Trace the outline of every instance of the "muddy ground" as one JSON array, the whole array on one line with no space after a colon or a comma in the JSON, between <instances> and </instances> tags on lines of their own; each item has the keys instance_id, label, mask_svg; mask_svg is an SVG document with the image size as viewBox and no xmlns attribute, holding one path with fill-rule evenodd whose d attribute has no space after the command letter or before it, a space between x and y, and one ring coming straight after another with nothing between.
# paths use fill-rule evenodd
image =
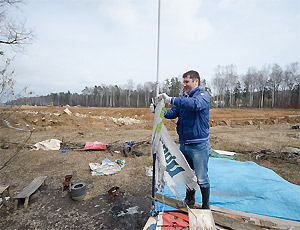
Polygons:
<instances>
[{"instance_id":1,"label":"muddy ground","mask_svg":"<svg viewBox=\"0 0 300 230\"><path fill-rule=\"evenodd\" d=\"M3 205L0 209L0 229L142 229L150 214L151 208L151 177L146 175L146 168L152 165L149 142L152 131L153 114L149 113L149 109L97 108L69 107L71 116L63 111L67 108L49 107L33 107L25 106L18 108L2 108L0 118L0 184L9 184L13 198L37 176L48 176L48 185L41 188L40 195L35 199L30 201L28 209L24 209L21 203L16 211L14 208L6 209ZM300 110L294 110L212 109L210 116L210 142L212 148L237 152L236 160L245 161L250 160L273 170L285 179L295 184L300 185L299 167L300 163L300 140L300 130L292 128L300 124ZM112 161L125 160L126 164L118 174L103 176L92 176L88 163L101 163L106 157ZM87 186L87 194L83 201L75 201L70 198L67 191L61 192L61 185L65 175L72 173L74 182L85 182ZM62 141L61 150L72 149L66 153L60 153L60 151L32 150L32 146L36 143L49 139L57 139ZM82 150L86 142L101 142L107 144L108 149L97 151L86 151ZM130 154L126 157L122 152L124 145L129 141L134 141L133 150L142 152L143 156L137 156ZM165 124L175 141L179 140L175 131L176 121L166 120ZM113 200L107 191L114 186L120 187L120 194Z\"/></svg>"}]
</instances>

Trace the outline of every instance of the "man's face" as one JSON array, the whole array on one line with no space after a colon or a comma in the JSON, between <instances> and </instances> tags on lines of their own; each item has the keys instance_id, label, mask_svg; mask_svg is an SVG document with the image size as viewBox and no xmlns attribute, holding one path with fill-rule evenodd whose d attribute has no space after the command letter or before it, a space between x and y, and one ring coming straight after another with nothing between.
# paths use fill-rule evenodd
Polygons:
<instances>
[{"instance_id":1,"label":"man's face","mask_svg":"<svg viewBox=\"0 0 300 230\"><path fill-rule=\"evenodd\" d=\"M194 79L191 79L189 75L188 76L184 78L183 82L184 86L184 88L187 94L188 94L194 89L197 87L198 87L198 81L199 83L198 79L192 80Z\"/></svg>"}]
</instances>

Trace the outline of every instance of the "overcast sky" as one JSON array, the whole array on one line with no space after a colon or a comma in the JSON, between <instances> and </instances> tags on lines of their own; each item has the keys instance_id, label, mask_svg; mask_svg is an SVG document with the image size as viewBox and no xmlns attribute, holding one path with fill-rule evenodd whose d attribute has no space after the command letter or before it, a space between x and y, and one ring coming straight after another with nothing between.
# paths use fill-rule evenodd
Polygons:
<instances>
[{"instance_id":1,"label":"overcast sky","mask_svg":"<svg viewBox=\"0 0 300 230\"><path fill-rule=\"evenodd\" d=\"M14 11L18 19L25 18L27 27L34 28L36 37L34 43L26 48L26 53L17 54L12 65L15 70L15 75L18 90L27 86L38 95L46 95L52 92L65 92L80 93L86 86L90 87L103 84L125 86L130 78L137 84L156 80L157 30L158 0L27 0L26 4L20 7L21 11ZM259 68L267 63L276 63L283 67L291 62L300 61L300 0L161 0L160 61L159 81L180 76L185 72L191 69L197 70L203 78L210 82L217 66L233 64L237 66L238 74L244 74L251 65Z\"/></svg>"}]
</instances>

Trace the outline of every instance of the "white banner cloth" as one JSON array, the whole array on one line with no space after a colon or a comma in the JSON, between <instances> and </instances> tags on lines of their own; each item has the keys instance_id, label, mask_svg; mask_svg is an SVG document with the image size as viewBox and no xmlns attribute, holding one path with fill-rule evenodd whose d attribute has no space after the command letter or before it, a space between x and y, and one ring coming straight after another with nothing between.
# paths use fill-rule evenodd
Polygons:
<instances>
[{"instance_id":1,"label":"white banner cloth","mask_svg":"<svg viewBox=\"0 0 300 230\"><path fill-rule=\"evenodd\" d=\"M156 184L156 188L163 191L165 183L167 184L170 189L176 196L181 197L177 191L176 186L179 185L193 189L198 190L198 186L196 177L193 171L189 166L185 158L169 134L166 128L163 123L165 106L163 99L157 105L155 112L153 129L151 147L151 151L152 155L156 152L156 161L155 168L156 178L155 176Z\"/></svg>"}]
</instances>

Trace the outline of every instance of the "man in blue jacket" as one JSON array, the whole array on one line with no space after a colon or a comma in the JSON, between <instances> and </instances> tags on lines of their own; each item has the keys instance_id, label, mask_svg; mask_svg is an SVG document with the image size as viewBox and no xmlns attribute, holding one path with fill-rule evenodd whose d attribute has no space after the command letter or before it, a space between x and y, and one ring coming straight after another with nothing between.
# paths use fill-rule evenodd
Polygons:
<instances>
[{"instance_id":1,"label":"man in blue jacket","mask_svg":"<svg viewBox=\"0 0 300 230\"><path fill-rule=\"evenodd\" d=\"M209 144L209 119L210 97L209 93L199 88L200 82L200 77L198 72L192 70L187 72L183 76L183 80L185 92L185 95L181 97L170 97L164 92L161 97L165 100L165 103L169 103L173 105L171 109L166 109L165 112L164 117L170 119L174 119L178 117L177 128L177 132L179 136L180 150L182 152L190 166L194 171L197 178L197 182L200 187L202 198L202 209L209 209L210 184L208 174ZM195 190L186 189L186 196L184 202L179 202L178 206L183 207L186 205L194 205L195 201Z\"/></svg>"}]
</instances>

